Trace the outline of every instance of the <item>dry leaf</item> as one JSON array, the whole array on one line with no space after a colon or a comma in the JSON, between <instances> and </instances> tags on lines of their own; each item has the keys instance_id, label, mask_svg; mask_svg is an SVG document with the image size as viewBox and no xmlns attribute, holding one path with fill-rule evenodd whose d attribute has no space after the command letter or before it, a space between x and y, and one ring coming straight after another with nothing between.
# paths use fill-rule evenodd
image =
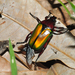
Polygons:
<instances>
[{"instance_id":1,"label":"dry leaf","mask_svg":"<svg viewBox=\"0 0 75 75\"><path fill-rule=\"evenodd\" d=\"M20 71L19 70L18 75L46 75L47 73L43 71ZM11 73L9 72L1 72L0 75L11 75Z\"/></svg>"},{"instance_id":2,"label":"dry leaf","mask_svg":"<svg viewBox=\"0 0 75 75\"><path fill-rule=\"evenodd\" d=\"M17 66L18 71L26 70L30 70L26 67L25 68L26 64L25 66L26 63L25 58L21 55L23 54L18 54L16 58L19 60L16 60ZM9 52L7 52L2 56L5 58L10 62L10 57Z\"/></svg>"},{"instance_id":3,"label":"dry leaf","mask_svg":"<svg viewBox=\"0 0 75 75\"><path fill-rule=\"evenodd\" d=\"M40 71L25 71L23 72L24 71L20 72L19 71L18 75L25 75L23 74L28 75L46 75L47 73L48 72Z\"/></svg>"},{"instance_id":4,"label":"dry leaf","mask_svg":"<svg viewBox=\"0 0 75 75\"><path fill-rule=\"evenodd\" d=\"M8 40L10 37L10 39L15 41L16 42L24 41L25 39L25 38L29 32L30 31L32 31L35 27L37 24L36 20L29 15L29 11L30 12L41 19L41 20L45 19L43 18L49 14L47 10L40 5L36 0L16 0L10 1L6 0L2 0L1 2L0 0L0 6L1 6L0 8L2 9L4 5L3 13L4 13L9 16L13 18L22 23L23 27L18 24L15 22L11 20L6 17L3 17L5 18L0 20L1 21L2 21L1 23L5 21L5 23L1 25L0 26L0 40L5 40L3 39ZM53 40L52 38L51 43L53 44L52 48L49 44L48 47L38 60L38 62L44 62L55 59L55 60L58 59L60 60L70 67L75 68L75 53L74 55L75 51L75 47L74 49L75 45L75 38L71 35L69 34L71 33L65 33L67 34L57 35L59 36L55 35L54 34ZM7 60L11 59L9 57L9 53L5 54L4 56ZM32 74L35 73L33 74L38 73L36 74L40 73L37 71L37 72L31 71L30 73L29 72L28 70L29 75L32 72ZM24 62L26 62L24 57L21 54L21 56L19 55ZM60 24L60 25L58 24L57 26L61 26L65 27L64 25ZM29 29L24 29L27 27ZM36 57L37 58L36 56L34 59L34 61ZM18 47L17 45L16 47ZM24 68L23 70L25 70Z\"/></svg>"},{"instance_id":5,"label":"dry leaf","mask_svg":"<svg viewBox=\"0 0 75 75\"><path fill-rule=\"evenodd\" d=\"M4 58L0 56L0 61L1 59L0 64L0 72L10 72L11 71L10 67L10 63Z\"/></svg>"},{"instance_id":6,"label":"dry leaf","mask_svg":"<svg viewBox=\"0 0 75 75\"><path fill-rule=\"evenodd\" d=\"M48 70L47 75L75 75L75 69L70 68L62 64L58 63L57 63L53 65L52 65L50 69Z\"/></svg>"}]
</instances>

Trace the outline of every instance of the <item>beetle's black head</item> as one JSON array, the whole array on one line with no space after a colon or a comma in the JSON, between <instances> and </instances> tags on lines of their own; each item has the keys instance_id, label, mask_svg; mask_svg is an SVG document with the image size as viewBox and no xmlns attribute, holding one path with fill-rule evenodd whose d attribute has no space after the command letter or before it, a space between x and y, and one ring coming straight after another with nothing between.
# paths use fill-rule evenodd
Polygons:
<instances>
[{"instance_id":1,"label":"beetle's black head","mask_svg":"<svg viewBox=\"0 0 75 75\"><path fill-rule=\"evenodd\" d=\"M50 21L51 20L54 22L56 22L56 18L57 17L54 16L50 17Z\"/></svg>"}]
</instances>

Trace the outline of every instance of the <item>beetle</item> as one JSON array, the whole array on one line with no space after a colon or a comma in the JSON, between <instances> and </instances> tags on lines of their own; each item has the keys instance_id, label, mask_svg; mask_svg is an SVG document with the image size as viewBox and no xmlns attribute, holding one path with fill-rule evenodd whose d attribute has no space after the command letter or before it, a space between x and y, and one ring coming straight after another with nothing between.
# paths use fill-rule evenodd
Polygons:
<instances>
[{"instance_id":1,"label":"beetle","mask_svg":"<svg viewBox=\"0 0 75 75\"><path fill-rule=\"evenodd\" d=\"M39 54L35 62L35 67L36 65L36 63L41 54L43 53L51 39L52 39L53 35L53 34L58 35L65 33L68 31L68 28L60 27L55 26L56 21L56 17L54 16L49 15L52 13L48 13L50 14L44 18L46 19L42 21L37 17L35 16L30 13L31 16L36 19L38 23L34 30L28 34L24 42L17 42L17 44L20 44L28 42L23 49L25 52L26 50L26 60L29 66L30 65L32 64L32 57L36 56L35 55L35 53L39 53Z\"/></svg>"}]
</instances>

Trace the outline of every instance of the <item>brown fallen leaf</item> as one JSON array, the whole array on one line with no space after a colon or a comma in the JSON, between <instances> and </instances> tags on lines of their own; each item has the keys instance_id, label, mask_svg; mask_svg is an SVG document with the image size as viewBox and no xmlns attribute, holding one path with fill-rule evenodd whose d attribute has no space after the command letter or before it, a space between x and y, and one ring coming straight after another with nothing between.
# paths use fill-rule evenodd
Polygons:
<instances>
[{"instance_id":1,"label":"brown fallen leaf","mask_svg":"<svg viewBox=\"0 0 75 75\"><path fill-rule=\"evenodd\" d=\"M15 56L17 60L16 61L17 65L17 69L20 70L22 70L24 68L24 70L29 70L29 68L26 63L25 58L21 55L23 54L18 54L18 56L15 52ZM10 57L9 52L7 52L1 57L3 57L9 61L10 63ZM23 67L23 66L24 66L25 67ZM22 68L19 68L20 67Z\"/></svg>"},{"instance_id":2,"label":"brown fallen leaf","mask_svg":"<svg viewBox=\"0 0 75 75\"><path fill-rule=\"evenodd\" d=\"M40 71L23 71L25 72L22 71L17 74L19 75L25 75L23 74L28 75L46 75L47 73L48 72Z\"/></svg>"},{"instance_id":3,"label":"brown fallen leaf","mask_svg":"<svg viewBox=\"0 0 75 75\"><path fill-rule=\"evenodd\" d=\"M53 65L52 65L50 69L48 70L47 75L75 75L75 69L70 68L62 64L58 63L57 63Z\"/></svg>"},{"instance_id":4,"label":"brown fallen leaf","mask_svg":"<svg viewBox=\"0 0 75 75\"><path fill-rule=\"evenodd\" d=\"M0 72L10 72L11 71L10 67L10 63L4 58L1 56L0 57Z\"/></svg>"},{"instance_id":5,"label":"brown fallen leaf","mask_svg":"<svg viewBox=\"0 0 75 75\"><path fill-rule=\"evenodd\" d=\"M34 19L29 15L29 11L30 12L41 19L42 20L44 20L44 17L48 15L49 13L46 9L41 6L36 0L14 0L14 7L12 7L13 5L12 6L13 1L5 1L7 0L3 1L5 2L1 1L0 6L1 6L0 8L2 8L2 5L5 4L5 9L4 7L3 13L11 17L12 18L13 18L17 21L19 21L18 25L16 22L15 22L11 20L6 17L4 17L6 18L2 20L7 22L1 26L0 27L0 40L9 39L9 38L13 40L15 40L15 42L22 41L24 41L26 37L26 36L30 31L34 30L35 26L38 24L35 19ZM74 48L69 47L71 48L69 49L70 48L65 48L70 45L74 45L75 44L74 41L75 41L73 37L69 34L67 34L69 33L65 34L59 36L55 36L55 34L52 41L51 39L52 46L53 44L52 48L49 44L48 47L45 51L43 55L39 58L38 62L41 62L39 61L43 62L46 61L44 62L51 60L56 59L54 60L59 59L67 65L73 68L75 68L74 65L75 67L74 63L75 64ZM8 54L4 55L5 58L9 60L9 55L8 57L9 52ZM19 55L19 58L20 56L23 61L24 62L25 62L25 58L22 58L24 56L20 55L22 56ZM57 26L64 26L64 27L66 26L60 24L60 25ZM37 57L36 55L35 59ZM35 71L30 71L33 72ZM19 24L20 22L20 26ZM29 32L28 30L29 28ZM43 60L40 60L41 59Z\"/></svg>"},{"instance_id":6,"label":"brown fallen leaf","mask_svg":"<svg viewBox=\"0 0 75 75\"><path fill-rule=\"evenodd\" d=\"M11 75L11 72L0 72L0 75Z\"/></svg>"},{"instance_id":7,"label":"brown fallen leaf","mask_svg":"<svg viewBox=\"0 0 75 75\"><path fill-rule=\"evenodd\" d=\"M46 75L47 73L43 71L20 71L19 70L18 75ZM9 72L0 72L0 75L11 75L11 73Z\"/></svg>"}]
</instances>

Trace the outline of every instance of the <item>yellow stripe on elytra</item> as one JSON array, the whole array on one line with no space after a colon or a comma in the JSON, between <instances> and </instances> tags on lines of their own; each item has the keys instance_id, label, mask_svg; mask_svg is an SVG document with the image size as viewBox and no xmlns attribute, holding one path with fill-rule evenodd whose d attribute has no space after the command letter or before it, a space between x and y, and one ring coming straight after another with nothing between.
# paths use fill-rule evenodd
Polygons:
<instances>
[{"instance_id":1,"label":"yellow stripe on elytra","mask_svg":"<svg viewBox=\"0 0 75 75\"><path fill-rule=\"evenodd\" d=\"M32 44L35 40L41 31L42 29L42 24L39 24L36 28L30 40L30 44Z\"/></svg>"},{"instance_id":2,"label":"yellow stripe on elytra","mask_svg":"<svg viewBox=\"0 0 75 75\"><path fill-rule=\"evenodd\" d=\"M45 41L49 34L48 34L44 37L40 37L36 40L35 44L34 44L37 49L40 45L41 47L41 43L42 45L44 41Z\"/></svg>"},{"instance_id":3,"label":"yellow stripe on elytra","mask_svg":"<svg viewBox=\"0 0 75 75\"><path fill-rule=\"evenodd\" d=\"M40 35L36 41L34 45L37 49L39 47L43 44L44 44L50 34L51 30L48 28L44 30Z\"/></svg>"}]
</instances>

